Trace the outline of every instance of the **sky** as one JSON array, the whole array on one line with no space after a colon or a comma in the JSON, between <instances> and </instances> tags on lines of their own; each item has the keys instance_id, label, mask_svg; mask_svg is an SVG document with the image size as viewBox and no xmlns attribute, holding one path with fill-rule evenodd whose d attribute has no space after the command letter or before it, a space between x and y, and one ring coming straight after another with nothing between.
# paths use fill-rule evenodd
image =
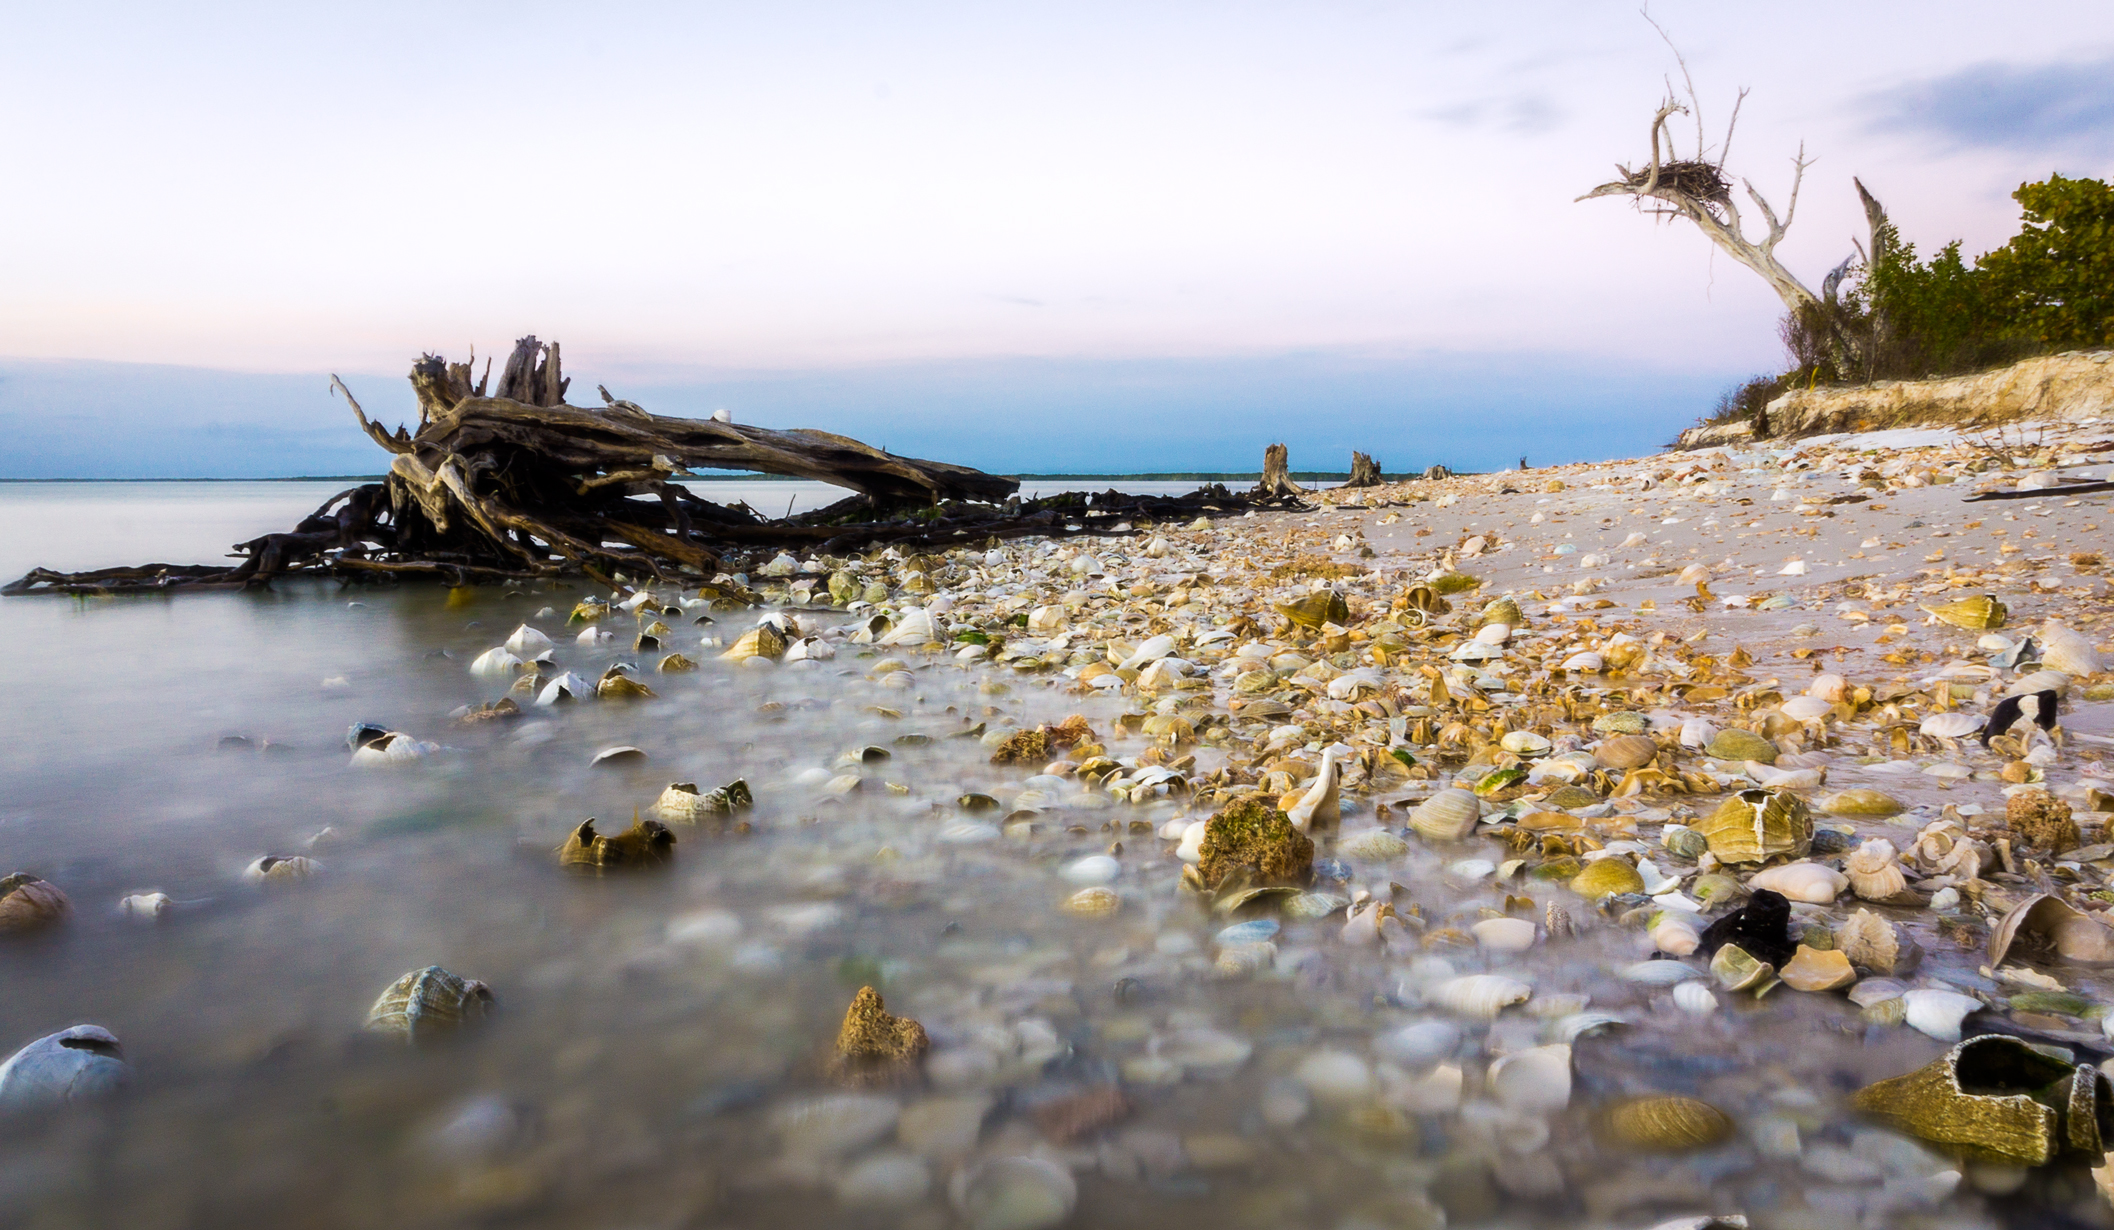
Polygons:
<instances>
[{"instance_id":1,"label":"sky","mask_svg":"<svg viewBox=\"0 0 2114 1230\"><path fill-rule=\"evenodd\" d=\"M1014 472L1254 469L1264 443L1286 439L1300 468L1344 468L1354 446L1394 469L1618 456L1662 443L1741 377L1782 366L1775 297L1691 229L1578 195L1644 155L1647 119L1680 66L1633 2L1493 3L831 4L17 5L0 47L0 328L0 477L234 476L372 471L380 457L325 388L336 371L384 418L410 412L402 374L419 352L501 354L523 333L562 340L569 373L658 410L845 431L903 451ZM1660 3L1649 11L1684 53L1714 154L1738 90L1747 87L1727 164L1783 209L1800 143L1812 159L1781 256L1814 284L1863 230L1850 176L1860 176L1926 251L1956 237L1979 253L2015 231L2020 181L2114 171L2114 29L2102 3Z\"/></svg>"}]
</instances>

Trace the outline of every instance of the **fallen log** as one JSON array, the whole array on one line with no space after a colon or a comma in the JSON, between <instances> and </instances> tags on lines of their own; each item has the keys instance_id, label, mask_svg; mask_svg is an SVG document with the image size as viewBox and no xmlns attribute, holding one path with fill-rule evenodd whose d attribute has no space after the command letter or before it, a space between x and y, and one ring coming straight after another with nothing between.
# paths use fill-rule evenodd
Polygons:
<instances>
[{"instance_id":1,"label":"fallen log","mask_svg":"<svg viewBox=\"0 0 2114 1230\"><path fill-rule=\"evenodd\" d=\"M421 410L417 431L375 424L335 375L331 388L346 398L362 430L393 457L384 481L338 492L292 529L234 544L231 567L154 564L70 574L41 567L0 589L4 593L159 593L244 588L299 574L384 582L428 576L455 584L584 576L606 584L618 571L639 577L712 576L730 551L771 548L839 553L888 544L937 548L1019 536L1127 533L1143 522L1302 506L1284 468L1284 447L1272 445L1281 489L1237 494L1215 485L1182 497L1071 493L1023 503L1015 480L948 463L898 456L837 434L654 415L601 389L602 408L567 405L559 346L521 338L489 395L490 367L473 381L472 365L424 355L409 374ZM855 493L825 509L777 520L703 499L679 481L699 469L733 469L831 483Z\"/></svg>"}]
</instances>

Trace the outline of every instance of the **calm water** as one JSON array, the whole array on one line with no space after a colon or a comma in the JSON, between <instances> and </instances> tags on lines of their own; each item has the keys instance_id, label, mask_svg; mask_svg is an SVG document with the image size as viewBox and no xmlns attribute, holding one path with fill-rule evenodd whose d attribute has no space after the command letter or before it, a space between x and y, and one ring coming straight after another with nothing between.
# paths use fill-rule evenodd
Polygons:
<instances>
[{"instance_id":1,"label":"calm water","mask_svg":"<svg viewBox=\"0 0 2114 1230\"><path fill-rule=\"evenodd\" d=\"M559 637L559 664L590 678L624 655L561 635L578 590L480 591L456 606L439 589L353 590L306 582L263 593L120 601L0 600L11 660L0 722L0 872L30 870L71 894L78 917L56 935L0 945L0 1053L75 1022L103 1024L122 1038L135 1078L119 1098L0 1126L0 1226L53 1227L955 1227L944 1186L962 1152L1051 1154L1080 1176L1075 1227L1316 1227L1520 1226L1646 1226L1682 1210L1792 1208L1762 1225L1993 1225L1978 1197L1956 1204L1927 1181L1947 1165L1895 1139L1844 1126L1832 1110L1846 1087L1924 1062L1932 1046L1899 1030L1863 1034L1797 997L1697 1018L1601 972L1641 956L1636 934L1602 928L1561 949L1508 960L1445 945L1385 953L1339 942L1340 921L1287 924L1274 977L1224 982L1210 973L1216 920L1179 900L1172 847L1129 826L1175 819L1176 802L1118 808L1058 786L1033 824L1000 829L956 805L969 790L1020 803L1025 771L995 769L969 728L1084 714L1107 735L1122 704L911 651L911 687L875 683L871 649L797 667L704 670L651 678L658 700L532 711L514 723L460 726L450 711L504 691L466 666L525 620ZM309 511L331 484L0 486L3 570L194 558ZM1460 1110L1444 1110L1446 1075L1375 1040L1438 1013L1416 1005L1437 956L1461 970L1527 970L1541 1002L1582 993L1635 1028L1581 1041L1574 1109L1544 1120L1479 1093L1482 1057L1548 1042L1553 1021L1529 1012L1467 1029ZM753 835L680 829L676 866L664 874L584 880L559 873L551 852L584 816L618 828L673 779L715 786L741 776L755 786ZM1643 1091L1693 1093L1830 1150L1827 1170L1772 1159L1746 1138L1676 1161L1601 1149L1589 1108ZM932 1032L931 1087L830 1104L820 1065L854 989L868 982ZM367 1007L396 976L431 963L486 981L500 998L490 1026L457 1044L412 1051L362 1033ZM1421 846L1401 860L1356 866L1355 885L1405 884L1428 918L1469 921L1490 898ZM1058 1149L1036 1129L1035 1109L1122 1072L1139 1108L1115 1134ZM1341 1053L1380 1070L1397 1111L1376 1116L1322 1100L1292 1117L1285 1080L1320 1055ZM1062 866L1120 843L1122 910L1103 920L1064 915ZM348 766L344 730L372 720L444 746L421 763L387 771ZM316 878L276 892L246 886L240 870L263 853L298 854L324 829ZM158 926L117 916L124 894L158 888L182 903ZM591 770L594 752L621 743L649 754L634 768ZM872 1179L930 1181L876 1209ZM805 484L757 484L756 499L823 498ZM892 756L851 770L843 753L872 744ZM856 770L862 788L839 796L822 779ZM270 744L267 751L218 751L227 734ZM676 647L708 633L680 619Z\"/></svg>"}]
</instances>

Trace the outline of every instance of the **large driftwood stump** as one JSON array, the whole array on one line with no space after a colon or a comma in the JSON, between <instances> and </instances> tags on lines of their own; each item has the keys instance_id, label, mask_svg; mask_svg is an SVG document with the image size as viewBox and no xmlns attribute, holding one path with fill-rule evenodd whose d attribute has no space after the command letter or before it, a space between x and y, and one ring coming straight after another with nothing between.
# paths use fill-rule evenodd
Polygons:
<instances>
[{"instance_id":1,"label":"large driftwood stump","mask_svg":"<svg viewBox=\"0 0 2114 1230\"><path fill-rule=\"evenodd\" d=\"M1383 479L1379 465L1368 455L1354 450L1352 454L1352 463L1347 486L1357 488L1378 486L1382 484Z\"/></svg>"},{"instance_id":2,"label":"large driftwood stump","mask_svg":"<svg viewBox=\"0 0 2114 1230\"><path fill-rule=\"evenodd\" d=\"M889 543L938 547L1029 535L1124 532L1142 522L1298 504L1208 486L1185 498L1072 493L1021 503L1016 481L958 465L898 456L850 438L815 430L773 430L728 422L656 416L599 388L601 408L568 405L558 344L520 338L489 395L490 374L426 354L409 374L421 410L418 428L389 431L369 419L342 381L331 378L365 432L393 457L384 481L339 492L290 531L235 544L236 566L220 567L156 564L75 574L36 569L0 592L151 592L246 587L298 572L325 572L343 579L429 575L452 583L585 576L607 583L619 570L637 577L711 576L728 548L820 549L834 554ZM835 484L856 493L828 508L772 522L748 508L705 501L679 480L698 468L750 471ZM1285 449L1273 445L1280 476Z\"/></svg>"},{"instance_id":3,"label":"large driftwood stump","mask_svg":"<svg viewBox=\"0 0 2114 1230\"><path fill-rule=\"evenodd\" d=\"M1263 473L1255 493L1266 498L1294 497L1305 494L1304 489L1290 478L1287 447L1282 443L1273 443L1266 447Z\"/></svg>"}]
</instances>

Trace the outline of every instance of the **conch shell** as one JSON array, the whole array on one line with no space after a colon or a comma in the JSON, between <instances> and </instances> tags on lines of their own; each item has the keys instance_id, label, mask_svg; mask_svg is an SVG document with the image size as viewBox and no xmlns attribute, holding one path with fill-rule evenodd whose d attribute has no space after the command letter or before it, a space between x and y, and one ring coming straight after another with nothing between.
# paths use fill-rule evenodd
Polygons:
<instances>
[{"instance_id":1,"label":"conch shell","mask_svg":"<svg viewBox=\"0 0 2114 1230\"><path fill-rule=\"evenodd\" d=\"M558 852L561 866L584 870L596 870L611 867L639 867L657 865L672 859L676 838L664 825L657 821L636 819L630 828L611 837L595 832L595 818L589 818L578 826Z\"/></svg>"},{"instance_id":2,"label":"conch shell","mask_svg":"<svg viewBox=\"0 0 2114 1230\"><path fill-rule=\"evenodd\" d=\"M1713 814L1693 826L1707 841L1711 853L1723 863L1759 863L1780 855L1801 856L1811 847L1812 821L1804 800L1786 790L1749 789L1726 799Z\"/></svg>"},{"instance_id":3,"label":"conch shell","mask_svg":"<svg viewBox=\"0 0 2114 1230\"><path fill-rule=\"evenodd\" d=\"M700 792L695 783L673 782L668 785L654 803L653 810L661 819L676 823L697 823L710 817L722 816L753 807L753 797L745 779L737 779L727 785L708 792Z\"/></svg>"},{"instance_id":4,"label":"conch shell","mask_svg":"<svg viewBox=\"0 0 2114 1230\"><path fill-rule=\"evenodd\" d=\"M1844 868L1852 890L1858 898L1870 901L1883 901L1907 890L1907 881L1893 844L1882 837L1864 841L1846 860Z\"/></svg>"},{"instance_id":5,"label":"conch shell","mask_svg":"<svg viewBox=\"0 0 2114 1230\"><path fill-rule=\"evenodd\" d=\"M1494 1018L1506 1007L1525 1002L1532 994L1532 987L1524 982L1498 974L1478 974L1452 978L1439 983L1431 992L1431 999L1440 1006L1459 1015L1488 1020Z\"/></svg>"},{"instance_id":6,"label":"conch shell","mask_svg":"<svg viewBox=\"0 0 2114 1230\"><path fill-rule=\"evenodd\" d=\"M62 921L72 913L67 896L55 886L27 873L16 873L0 879L0 934L29 932Z\"/></svg>"},{"instance_id":7,"label":"conch shell","mask_svg":"<svg viewBox=\"0 0 2114 1230\"><path fill-rule=\"evenodd\" d=\"M1935 606L1925 605L1921 608L1941 622L1967 630L1982 631L2003 627L2009 609L1992 594L1985 594Z\"/></svg>"},{"instance_id":8,"label":"conch shell","mask_svg":"<svg viewBox=\"0 0 2114 1230\"><path fill-rule=\"evenodd\" d=\"M376 1032L395 1035L417 1044L481 1021L496 1005L492 991L481 981L464 979L440 967L430 966L403 975L383 992L371 1009L365 1027Z\"/></svg>"}]
</instances>

